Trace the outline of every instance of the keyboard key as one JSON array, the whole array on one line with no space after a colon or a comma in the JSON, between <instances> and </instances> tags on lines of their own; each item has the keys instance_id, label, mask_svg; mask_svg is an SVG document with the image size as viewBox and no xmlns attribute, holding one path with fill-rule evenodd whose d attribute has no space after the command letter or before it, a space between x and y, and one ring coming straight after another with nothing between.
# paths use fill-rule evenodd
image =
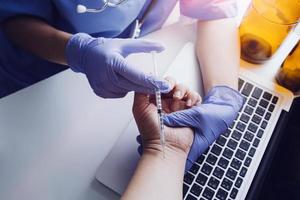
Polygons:
<instances>
[{"instance_id":1,"label":"keyboard key","mask_svg":"<svg viewBox=\"0 0 300 200\"><path fill-rule=\"evenodd\" d=\"M235 140L239 141L242 135L243 134L238 131L233 131L232 136L232 138L237 139Z\"/></svg>"},{"instance_id":2,"label":"keyboard key","mask_svg":"<svg viewBox=\"0 0 300 200\"><path fill-rule=\"evenodd\" d=\"M184 177L184 182L190 185L193 181L194 180L194 176L190 173L186 173Z\"/></svg>"},{"instance_id":3,"label":"keyboard key","mask_svg":"<svg viewBox=\"0 0 300 200\"><path fill-rule=\"evenodd\" d=\"M277 95L276 97L275 95L272 100L272 103L275 104L277 103L278 99Z\"/></svg>"},{"instance_id":4,"label":"keyboard key","mask_svg":"<svg viewBox=\"0 0 300 200\"><path fill-rule=\"evenodd\" d=\"M212 165L214 165L216 163L217 159L217 157L212 154L209 154L206 160L206 162L207 162Z\"/></svg>"},{"instance_id":5,"label":"keyboard key","mask_svg":"<svg viewBox=\"0 0 300 200\"><path fill-rule=\"evenodd\" d=\"M228 126L230 127L228 128L233 129L234 126L236 121L235 121Z\"/></svg>"},{"instance_id":6,"label":"keyboard key","mask_svg":"<svg viewBox=\"0 0 300 200\"><path fill-rule=\"evenodd\" d=\"M188 185L184 184L183 185L183 199L187 193L188 189L189 189Z\"/></svg>"},{"instance_id":7,"label":"keyboard key","mask_svg":"<svg viewBox=\"0 0 300 200\"><path fill-rule=\"evenodd\" d=\"M196 162L200 164L200 166L203 162L205 158L206 157L202 155L200 156L199 156Z\"/></svg>"},{"instance_id":8,"label":"keyboard key","mask_svg":"<svg viewBox=\"0 0 300 200\"><path fill-rule=\"evenodd\" d=\"M196 177L196 182L203 186L206 184L208 177L201 173L200 172L197 178Z\"/></svg>"},{"instance_id":9,"label":"keyboard key","mask_svg":"<svg viewBox=\"0 0 300 200\"><path fill-rule=\"evenodd\" d=\"M239 146L239 147L247 152L250 146L250 143L244 140L242 140Z\"/></svg>"},{"instance_id":10,"label":"keyboard key","mask_svg":"<svg viewBox=\"0 0 300 200\"><path fill-rule=\"evenodd\" d=\"M236 129L242 132L245 130L246 126L244 123L240 122L239 121L236 127Z\"/></svg>"},{"instance_id":11,"label":"keyboard key","mask_svg":"<svg viewBox=\"0 0 300 200\"><path fill-rule=\"evenodd\" d=\"M233 184L234 183L230 180L226 178L224 178L221 184L221 186L225 189L229 191L231 188Z\"/></svg>"},{"instance_id":12,"label":"keyboard key","mask_svg":"<svg viewBox=\"0 0 300 200\"><path fill-rule=\"evenodd\" d=\"M244 157L245 159L246 153L245 152L239 149L238 149L235 154L235 158L236 157L243 161Z\"/></svg>"},{"instance_id":13,"label":"keyboard key","mask_svg":"<svg viewBox=\"0 0 300 200\"><path fill-rule=\"evenodd\" d=\"M247 115L246 114L242 114L240 118L241 121L247 124L250 119L251 118Z\"/></svg>"},{"instance_id":14,"label":"keyboard key","mask_svg":"<svg viewBox=\"0 0 300 200\"><path fill-rule=\"evenodd\" d=\"M220 179L223 177L225 171L222 169L218 167L216 167L213 173L213 175Z\"/></svg>"},{"instance_id":15,"label":"keyboard key","mask_svg":"<svg viewBox=\"0 0 300 200\"><path fill-rule=\"evenodd\" d=\"M219 188L218 193L217 191L216 197L221 200L226 200L228 195L228 192L227 192L221 188Z\"/></svg>"},{"instance_id":16,"label":"keyboard key","mask_svg":"<svg viewBox=\"0 0 300 200\"><path fill-rule=\"evenodd\" d=\"M209 165L205 163L204 163L202 168L201 171L207 175L209 175L211 172L213 168Z\"/></svg>"},{"instance_id":17,"label":"keyboard key","mask_svg":"<svg viewBox=\"0 0 300 200\"><path fill-rule=\"evenodd\" d=\"M222 135L226 137L229 137L231 131L229 130L231 129L227 129Z\"/></svg>"},{"instance_id":18,"label":"keyboard key","mask_svg":"<svg viewBox=\"0 0 300 200\"><path fill-rule=\"evenodd\" d=\"M210 148L209 146L204 152L203 154L206 155L208 152Z\"/></svg>"},{"instance_id":19,"label":"keyboard key","mask_svg":"<svg viewBox=\"0 0 300 200\"><path fill-rule=\"evenodd\" d=\"M261 117L255 114L252 118L252 120L251 121L257 124L258 125L259 125L262 119Z\"/></svg>"},{"instance_id":20,"label":"keyboard key","mask_svg":"<svg viewBox=\"0 0 300 200\"><path fill-rule=\"evenodd\" d=\"M253 123L250 123L247 129L253 133L257 133L256 132L258 128L258 126Z\"/></svg>"},{"instance_id":21,"label":"keyboard key","mask_svg":"<svg viewBox=\"0 0 300 200\"><path fill-rule=\"evenodd\" d=\"M264 131L261 129L260 129L257 134L257 137L261 138L263 135Z\"/></svg>"},{"instance_id":22,"label":"keyboard key","mask_svg":"<svg viewBox=\"0 0 300 200\"><path fill-rule=\"evenodd\" d=\"M261 125L261 128L264 129L266 128L268 123L266 122L268 121L263 121Z\"/></svg>"},{"instance_id":23,"label":"keyboard key","mask_svg":"<svg viewBox=\"0 0 300 200\"><path fill-rule=\"evenodd\" d=\"M207 187L206 187L202 195L209 200L211 200L213 197L215 192L211 189Z\"/></svg>"},{"instance_id":24,"label":"keyboard key","mask_svg":"<svg viewBox=\"0 0 300 200\"><path fill-rule=\"evenodd\" d=\"M226 177L231 178L229 179L234 180L235 179L237 175L237 171L233 170L235 169L229 168L227 172L226 173Z\"/></svg>"},{"instance_id":25,"label":"keyboard key","mask_svg":"<svg viewBox=\"0 0 300 200\"><path fill-rule=\"evenodd\" d=\"M230 194L230 198L235 199L237 195L238 191L236 188L233 188Z\"/></svg>"},{"instance_id":26,"label":"keyboard key","mask_svg":"<svg viewBox=\"0 0 300 200\"><path fill-rule=\"evenodd\" d=\"M252 107L248 106L246 106L244 110L244 112L248 114L248 115L252 115L252 114L254 110Z\"/></svg>"},{"instance_id":27,"label":"keyboard key","mask_svg":"<svg viewBox=\"0 0 300 200\"><path fill-rule=\"evenodd\" d=\"M227 158L230 159L231 159L232 156L234 152L231 150L227 148L225 148L223 154L222 155Z\"/></svg>"},{"instance_id":28,"label":"keyboard key","mask_svg":"<svg viewBox=\"0 0 300 200\"><path fill-rule=\"evenodd\" d=\"M213 177L211 177L208 183L208 186L213 187L211 188L216 189L218 186L220 182L219 180Z\"/></svg>"},{"instance_id":29,"label":"keyboard key","mask_svg":"<svg viewBox=\"0 0 300 200\"><path fill-rule=\"evenodd\" d=\"M257 99L259 99L263 91L262 90L262 89L256 87L253 92L252 94L252 98L253 97Z\"/></svg>"},{"instance_id":30,"label":"keyboard key","mask_svg":"<svg viewBox=\"0 0 300 200\"><path fill-rule=\"evenodd\" d=\"M189 194L186 199L187 200L197 200L197 198Z\"/></svg>"},{"instance_id":31,"label":"keyboard key","mask_svg":"<svg viewBox=\"0 0 300 200\"><path fill-rule=\"evenodd\" d=\"M197 174L199 170L200 167L196 164L193 164L192 168L191 166L190 172L194 173L192 174Z\"/></svg>"},{"instance_id":32,"label":"keyboard key","mask_svg":"<svg viewBox=\"0 0 300 200\"><path fill-rule=\"evenodd\" d=\"M273 112L275 107L275 105L271 104L268 109L268 111Z\"/></svg>"},{"instance_id":33,"label":"keyboard key","mask_svg":"<svg viewBox=\"0 0 300 200\"><path fill-rule=\"evenodd\" d=\"M254 112L257 114L261 116L263 116L265 112L265 109L261 107L257 107L256 111Z\"/></svg>"},{"instance_id":34,"label":"keyboard key","mask_svg":"<svg viewBox=\"0 0 300 200\"><path fill-rule=\"evenodd\" d=\"M244 139L245 139L250 142L252 142L253 138L254 138L254 134L253 134L248 131L246 131L246 133L244 135Z\"/></svg>"},{"instance_id":35,"label":"keyboard key","mask_svg":"<svg viewBox=\"0 0 300 200\"><path fill-rule=\"evenodd\" d=\"M235 183L235 186L238 188L240 188L241 184L242 184L243 180L242 178L238 177Z\"/></svg>"},{"instance_id":36,"label":"keyboard key","mask_svg":"<svg viewBox=\"0 0 300 200\"><path fill-rule=\"evenodd\" d=\"M218 165L224 169L226 169L229 163L230 162L226 159L221 157L219 161L218 160Z\"/></svg>"},{"instance_id":37,"label":"keyboard key","mask_svg":"<svg viewBox=\"0 0 300 200\"><path fill-rule=\"evenodd\" d=\"M203 188L197 184L195 183L194 183L190 191L190 192L196 196L200 196L201 192Z\"/></svg>"},{"instance_id":38,"label":"keyboard key","mask_svg":"<svg viewBox=\"0 0 300 200\"><path fill-rule=\"evenodd\" d=\"M242 162L235 158L233 158L233 160L231 162L230 166L237 170L239 170L242 164Z\"/></svg>"},{"instance_id":39,"label":"keyboard key","mask_svg":"<svg viewBox=\"0 0 300 200\"><path fill-rule=\"evenodd\" d=\"M248 101L248 105L253 106L251 107L256 107L257 103L258 103L257 100L253 99L255 98L250 98Z\"/></svg>"},{"instance_id":40,"label":"keyboard key","mask_svg":"<svg viewBox=\"0 0 300 200\"><path fill-rule=\"evenodd\" d=\"M243 85L244 85L245 81L239 78L238 85L240 91Z\"/></svg>"},{"instance_id":41,"label":"keyboard key","mask_svg":"<svg viewBox=\"0 0 300 200\"><path fill-rule=\"evenodd\" d=\"M267 107L269 104L269 102L263 99L261 99L259 103L260 106L264 108L268 108Z\"/></svg>"},{"instance_id":42,"label":"keyboard key","mask_svg":"<svg viewBox=\"0 0 300 200\"><path fill-rule=\"evenodd\" d=\"M258 147L260 140L257 138L255 138L253 144L254 147Z\"/></svg>"},{"instance_id":43,"label":"keyboard key","mask_svg":"<svg viewBox=\"0 0 300 200\"><path fill-rule=\"evenodd\" d=\"M217 140L216 139L216 143L220 145L220 146L224 146L227 140L225 140L227 139L222 136L219 136Z\"/></svg>"},{"instance_id":44,"label":"keyboard key","mask_svg":"<svg viewBox=\"0 0 300 200\"><path fill-rule=\"evenodd\" d=\"M242 87L244 83L244 80L243 80L239 78L238 81L238 89L240 90Z\"/></svg>"},{"instance_id":45,"label":"keyboard key","mask_svg":"<svg viewBox=\"0 0 300 200\"><path fill-rule=\"evenodd\" d=\"M242 94L246 96L249 96L253 88L253 85L249 83L246 83L242 91Z\"/></svg>"},{"instance_id":46,"label":"keyboard key","mask_svg":"<svg viewBox=\"0 0 300 200\"><path fill-rule=\"evenodd\" d=\"M218 156L219 154L220 156L220 154L222 150L223 149L219 146L215 144L214 144L211 150L211 152Z\"/></svg>"},{"instance_id":47,"label":"keyboard key","mask_svg":"<svg viewBox=\"0 0 300 200\"><path fill-rule=\"evenodd\" d=\"M263 98L267 100L271 100L272 96L273 95L267 92L264 92L263 97Z\"/></svg>"},{"instance_id":48,"label":"keyboard key","mask_svg":"<svg viewBox=\"0 0 300 200\"><path fill-rule=\"evenodd\" d=\"M267 112L265 116L265 120L269 120L271 117L271 113L269 112Z\"/></svg>"},{"instance_id":49,"label":"keyboard key","mask_svg":"<svg viewBox=\"0 0 300 200\"><path fill-rule=\"evenodd\" d=\"M183 198L184 198L186 194L189 189L189 186L183 183L183 190L182 195L183 193Z\"/></svg>"},{"instance_id":50,"label":"keyboard key","mask_svg":"<svg viewBox=\"0 0 300 200\"><path fill-rule=\"evenodd\" d=\"M251 147L249 152L248 155L252 157L253 157L256 151L255 148Z\"/></svg>"},{"instance_id":51,"label":"keyboard key","mask_svg":"<svg viewBox=\"0 0 300 200\"><path fill-rule=\"evenodd\" d=\"M244 163L245 166L249 167L251 163L252 159L249 157L247 157Z\"/></svg>"},{"instance_id":52,"label":"keyboard key","mask_svg":"<svg viewBox=\"0 0 300 200\"><path fill-rule=\"evenodd\" d=\"M241 177L245 177L245 176L247 172L247 168L243 167L242 167L239 174Z\"/></svg>"},{"instance_id":53,"label":"keyboard key","mask_svg":"<svg viewBox=\"0 0 300 200\"><path fill-rule=\"evenodd\" d=\"M227 144L228 147L234 150L235 150L238 144L237 142L232 139L230 139Z\"/></svg>"}]
</instances>

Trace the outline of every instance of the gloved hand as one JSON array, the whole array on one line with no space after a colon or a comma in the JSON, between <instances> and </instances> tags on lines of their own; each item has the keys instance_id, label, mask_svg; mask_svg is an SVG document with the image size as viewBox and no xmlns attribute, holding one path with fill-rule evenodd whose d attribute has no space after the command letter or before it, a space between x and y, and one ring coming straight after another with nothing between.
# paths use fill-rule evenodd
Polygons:
<instances>
[{"instance_id":1,"label":"gloved hand","mask_svg":"<svg viewBox=\"0 0 300 200\"><path fill-rule=\"evenodd\" d=\"M165 115L164 121L165 125L172 127L190 127L194 129L194 140L187 159L186 166L186 171L189 170L198 157L229 127L236 117L244 102L244 98L236 91L228 87L222 86L219 86L212 88L205 98L203 103L186 110L179 111L169 114Z\"/></svg>"},{"instance_id":2,"label":"gloved hand","mask_svg":"<svg viewBox=\"0 0 300 200\"><path fill-rule=\"evenodd\" d=\"M128 55L134 53L149 52L153 51L160 52L164 50L164 47L160 44L144 40L130 39L116 39L94 38L87 34L83 33L79 33L72 36L68 42L65 50L67 63L73 71L78 72L85 73L92 88L97 95L104 98L117 98L124 97L128 92L133 91L144 93L153 93L154 90L158 88L164 93L169 92L170 88L169 84L164 80L151 75L147 75L138 70L128 64L125 59Z\"/></svg>"}]
</instances>

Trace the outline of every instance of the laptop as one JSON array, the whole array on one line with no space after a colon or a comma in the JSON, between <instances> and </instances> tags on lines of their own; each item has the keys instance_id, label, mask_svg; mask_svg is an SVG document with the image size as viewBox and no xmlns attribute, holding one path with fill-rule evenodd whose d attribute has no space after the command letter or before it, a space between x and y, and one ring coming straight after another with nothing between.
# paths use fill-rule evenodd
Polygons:
<instances>
[{"instance_id":1,"label":"laptop","mask_svg":"<svg viewBox=\"0 0 300 200\"><path fill-rule=\"evenodd\" d=\"M190 170L185 174L183 182L183 199L187 200L234 199L254 199L262 183L272 157L281 134L280 128L284 126L287 119L289 110L292 104L294 96L290 91L245 69L241 68L239 74L239 91L247 100L233 124L206 150L204 154L199 157ZM136 137L139 133L133 118L128 126L124 131L97 171L96 177L99 181L119 194L123 193L133 174L140 156L137 151L138 145L136 141ZM198 92L203 96L203 86L193 44L188 42L181 50L165 74L175 77L178 81L187 85L192 89Z\"/></svg>"}]
</instances>

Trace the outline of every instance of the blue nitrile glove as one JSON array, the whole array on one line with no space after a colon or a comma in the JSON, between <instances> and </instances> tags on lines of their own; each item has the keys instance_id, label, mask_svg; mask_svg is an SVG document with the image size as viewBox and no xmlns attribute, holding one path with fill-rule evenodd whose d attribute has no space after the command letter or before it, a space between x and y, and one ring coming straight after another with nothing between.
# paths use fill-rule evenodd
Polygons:
<instances>
[{"instance_id":1,"label":"blue nitrile glove","mask_svg":"<svg viewBox=\"0 0 300 200\"><path fill-rule=\"evenodd\" d=\"M153 76L145 74L127 63L125 59L129 54L155 51L160 52L164 50L164 48L161 44L152 42L146 40L130 39L118 39L94 38L87 34L83 33L79 33L72 36L68 42L65 50L67 63L73 71L85 73L92 88L97 95L104 98L117 98L124 97L128 92L133 91L144 93L153 93L158 86L163 93L170 91L168 82Z\"/></svg>"},{"instance_id":2,"label":"blue nitrile glove","mask_svg":"<svg viewBox=\"0 0 300 200\"><path fill-rule=\"evenodd\" d=\"M187 159L185 170L189 170L198 157L227 129L236 117L244 102L244 98L236 91L228 87L224 86L218 86L211 89L207 95L202 103L189 109L179 111L165 115L164 120L165 125L172 127L189 127L193 128L195 133L194 140Z\"/></svg>"}]
</instances>

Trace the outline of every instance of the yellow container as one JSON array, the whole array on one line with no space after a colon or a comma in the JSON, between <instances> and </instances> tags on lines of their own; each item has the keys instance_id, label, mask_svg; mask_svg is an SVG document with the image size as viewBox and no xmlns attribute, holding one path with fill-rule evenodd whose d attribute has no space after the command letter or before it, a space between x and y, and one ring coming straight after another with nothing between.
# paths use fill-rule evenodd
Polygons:
<instances>
[{"instance_id":1,"label":"yellow container","mask_svg":"<svg viewBox=\"0 0 300 200\"><path fill-rule=\"evenodd\" d=\"M291 29L298 21L300 17L300 0L252 0L251 6L249 8L242 22L240 27L241 47L241 55L243 59L247 61L252 63L259 64L264 62L268 60L276 51L287 35Z\"/></svg>"},{"instance_id":2,"label":"yellow container","mask_svg":"<svg viewBox=\"0 0 300 200\"><path fill-rule=\"evenodd\" d=\"M300 43L298 43L298 44L293 50L287 58L284 63L282 67L279 71L276 77L278 83L294 92L300 92Z\"/></svg>"}]
</instances>

